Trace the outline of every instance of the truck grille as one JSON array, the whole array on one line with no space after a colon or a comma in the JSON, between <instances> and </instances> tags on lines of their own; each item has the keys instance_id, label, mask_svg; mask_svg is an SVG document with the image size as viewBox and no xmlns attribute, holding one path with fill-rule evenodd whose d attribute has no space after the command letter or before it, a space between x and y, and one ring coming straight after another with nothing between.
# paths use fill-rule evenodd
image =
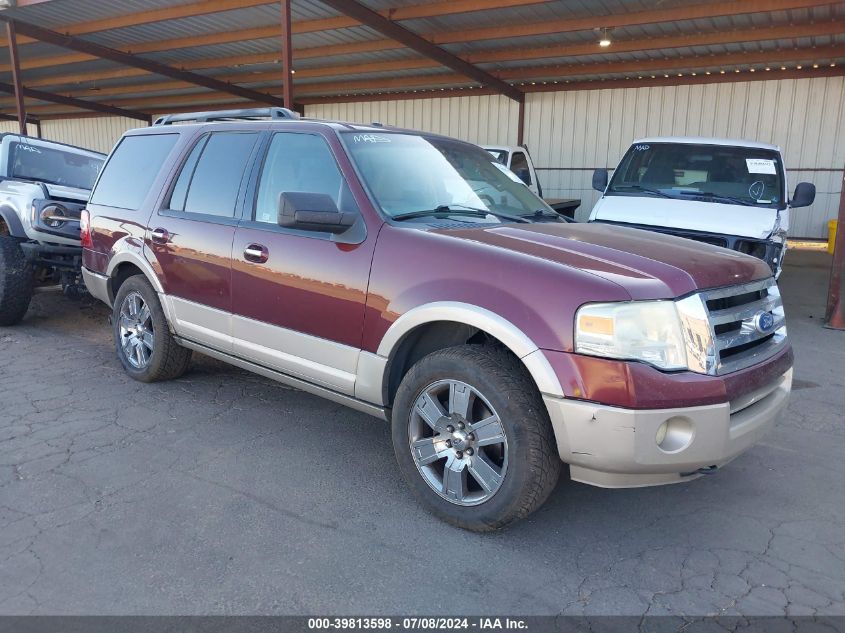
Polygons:
<instances>
[{"instance_id":1,"label":"truck grille","mask_svg":"<svg viewBox=\"0 0 845 633\"><path fill-rule=\"evenodd\" d=\"M701 292L712 334L714 367L710 373L723 374L739 370L758 363L778 352L786 343L785 317L779 290L774 279L769 279L742 285Z\"/></svg>"}]
</instances>

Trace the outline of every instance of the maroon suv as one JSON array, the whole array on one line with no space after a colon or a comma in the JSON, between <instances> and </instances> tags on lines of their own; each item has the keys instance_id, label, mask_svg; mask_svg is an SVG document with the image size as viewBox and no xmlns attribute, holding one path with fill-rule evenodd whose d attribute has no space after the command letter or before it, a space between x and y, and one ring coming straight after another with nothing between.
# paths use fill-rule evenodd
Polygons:
<instances>
[{"instance_id":1,"label":"maroon suv","mask_svg":"<svg viewBox=\"0 0 845 633\"><path fill-rule=\"evenodd\" d=\"M792 358L778 289L764 261L697 242L630 229L565 222L483 149L450 138L405 130L301 119L284 110L209 113L166 117L152 127L127 132L109 156L83 217L84 278L92 294L113 307L114 339L121 364L134 379L149 381L178 378L188 368L192 349L390 421L399 469L422 503L443 519L473 530L493 529L530 513L544 502L556 484L562 461L569 464L572 479L603 487L631 487L684 481L714 470L740 454L772 426L790 391Z\"/></svg>"}]
</instances>

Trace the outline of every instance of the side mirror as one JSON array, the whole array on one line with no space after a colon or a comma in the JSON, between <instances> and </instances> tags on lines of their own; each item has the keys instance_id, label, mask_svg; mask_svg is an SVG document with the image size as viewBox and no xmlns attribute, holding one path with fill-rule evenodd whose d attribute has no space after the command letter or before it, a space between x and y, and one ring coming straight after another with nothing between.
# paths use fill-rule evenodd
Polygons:
<instances>
[{"instance_id":1,"label":"side mirror","mask_svg":"<svg viewBox=\"0 0 845 633\"><path fill-rule=\"evenodd\" d=\"M793 198L789 202L789 206L792 208L806 207L811 205L814 201L816 193L816 188L814 184L805 182L801 182L796 186Z\"/></svg>"},{"instance_id":2,"label":"side mirror","mask_svg":"<svg viewBox=\"0 0 845 633\"><path fill-rule=\"evenodd\" d=\"M607 187L609 178L607 169L601 168L595 170L592 177L592 187L603 194Z\"/></svg>"},{"instance_id":3,"label":"side mirror","mask_svg":"<svg viewBox=\"0 0 845 633\"><path fill-rule=\"evenodd\" d=\"M357 214L351 213L342 213L337 207L333 199L328 194L298 192L282 192L279 196L278 219L279 226L309 231L322 232L337 234L347 231L356 221Z\"/></svg>"}]
</instances>

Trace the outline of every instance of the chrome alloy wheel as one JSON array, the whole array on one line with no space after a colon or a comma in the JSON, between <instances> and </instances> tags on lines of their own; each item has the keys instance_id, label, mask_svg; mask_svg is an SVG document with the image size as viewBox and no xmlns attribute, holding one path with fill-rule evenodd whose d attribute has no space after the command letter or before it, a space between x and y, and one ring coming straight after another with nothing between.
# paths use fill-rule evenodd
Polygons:
<instances>
[{"instance_id":1,"label":"chrome alloy wheel","mask_svg":"<svg viewBox=\"0 0 845 633\"><path fill-rule=\"evenodd\" d=\"M120 309L119 324L120 345L129 364L136 369L145 369L149 363L153 352L154 340L154 332L150 309L139 292L131 292L124 299Z\"/></svg>"},{"instance_id":2,"label":"chrome alloy wheel","mask_svg":"<svg viewBox=\"0 0 845 633\"><path fill-rule=\"evenodd\" d=\"M504 428L497 413L480 392L466 383L455 380L441 380L424 388L417 398L409 417L410 450L418 470L430 487L440 496L452 503L464 506L478 505L487 501L498 491L505 477L508 459L508 446Z\"/></svg>"}]
</instances>

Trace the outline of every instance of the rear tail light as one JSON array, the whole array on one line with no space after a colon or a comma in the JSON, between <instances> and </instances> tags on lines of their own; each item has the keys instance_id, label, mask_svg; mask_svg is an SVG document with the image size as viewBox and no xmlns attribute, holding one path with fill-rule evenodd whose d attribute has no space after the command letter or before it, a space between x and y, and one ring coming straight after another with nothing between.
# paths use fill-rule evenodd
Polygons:
<instances>
[{"instance_id":1,"label":"rear tail light","mask_svg":"<svg viewBox=\"0 0 845 633\"><path fill-rule=\"evenodd\" d=\"M81 211L80 222L80 237L82 248L93 248L93 244L90 226L90 215L88 209L84 209Z\"/></svg>"}]
</instances>

